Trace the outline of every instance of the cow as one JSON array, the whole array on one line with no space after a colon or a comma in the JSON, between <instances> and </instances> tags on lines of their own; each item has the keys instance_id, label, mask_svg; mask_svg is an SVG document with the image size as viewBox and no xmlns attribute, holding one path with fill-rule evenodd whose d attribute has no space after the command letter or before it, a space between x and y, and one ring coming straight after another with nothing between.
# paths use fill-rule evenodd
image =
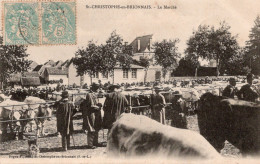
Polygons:
<instances>
[{"instance_id":1,"label":"cow","mask_svg":"<svg viewBox=\"0 0 260 164\"><path fill-rule=\"evenodd\" d=\"M4 140L5 140L8 134L8 126L11 134L14 134L16 140L17 138L18 140L19 135L18 137L19 132L21 129L21 122L19 121L21 118L23 114L24 110L28 109L27 108L27 107L24 103L16 101L10 100L6 100L0 104L0 117L2 122L1 123L1 128L3 139ZM15 105L16 106L11 106L11 105Z\"/></svg>"},{"instance_id":2,"label":"cow","mask_svg":"<svg viewBox=\"0 0 260 164\"><path fill-rule=\"evenodd\" d=\"M244 100L227 99L223 97L215 95L211 93L205 93L200 99L198 113L198 123L201 135L203 135L219 152L224 146L224 142L228 141L236 147L241 151L242 155L252 155L259 154L260 150L260 139L259 135L260 127L259 123L260 121L260 105L252 102L242 101Z\"/></svg>"},{"instance_id":3,"label":"cow","mask_svg":"<svg viewBox=\"0 0 260 164\"><path fill-rule=\"evenodd\" d=\"M44 124L46 120L50 120L50 118L52 115L52 110L48 104L44 104L46 103L46 101L36 97L27 97L24 102L28 104L28 110L25 111L23 115L23 119L25 119L22 124L24 130L26 131L26 126L29 122L32 132L32 126L33 122L31 121L35 121L36 125L37 135L44 136ZM42 117L43 118L38 118L38 117ZM41 134L40 132L41 130Z\"/></svg>"},{"instance_id":4,"label":"cow","mask_svg":"<svg viewBox=\"0 0 260 164\"><path fill-rule=\"evenodd\" d=\"M161 124L160 123L145 116L140 115L126 114L122 114L118 120L114 124L108 136L108 141L107 148L108 156L113 157L154 157L158 156L168 158L189 158L214 159L221 158L220 154L209 144L207 140L197 132L184 129L180 129L165 125Z\"/></svg>"}]
</instances>

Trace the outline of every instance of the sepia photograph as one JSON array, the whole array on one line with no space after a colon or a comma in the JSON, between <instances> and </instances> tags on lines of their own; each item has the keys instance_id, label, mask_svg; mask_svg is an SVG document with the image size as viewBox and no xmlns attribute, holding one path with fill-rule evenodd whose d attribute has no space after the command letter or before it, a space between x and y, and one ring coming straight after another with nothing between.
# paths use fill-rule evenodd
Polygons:
<instances>
[{"instance_id":1,"label":"sepia photograph","mask_svg":"<svg viewBox=\"0 0 260 164\"><path fill-rule=\"evenodd\" d=\"M31 163L57 162L62 163L83 163L87 162L102 163L188 163L220 163L224 162L247 163L252 159L254 164L260 156L260 1L248 0L125 0L0 0L0 162L12 163L16 161Z\"/></svg>"}]
</instances>

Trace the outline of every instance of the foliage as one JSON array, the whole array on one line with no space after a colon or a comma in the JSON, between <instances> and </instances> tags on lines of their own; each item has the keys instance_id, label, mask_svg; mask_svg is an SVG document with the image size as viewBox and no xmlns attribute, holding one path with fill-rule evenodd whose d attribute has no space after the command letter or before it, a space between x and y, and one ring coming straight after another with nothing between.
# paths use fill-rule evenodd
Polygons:
<instances>
[{"instance_id":1,"label":"foliage","mask_svg":"<svg viewBox=\"0 0 260 164\"><path fill-rule=\"evenodd\" d=\"M122 67L129 68L132 61L133 51L131 46L129 45L123 45L123 39L115 32L117 31L113 31L110 36L107 40L105 44L98 45L92 41L91 40L85 49L84 48L78 49L73 60L73 64L76 66L78 75L83 75L87 73L90 75L92 75L97 72L100 72L104 74L108 73L112 74L113 70L117 63L119 63Z\"/></svg>"},{"instance_id":2,"label":"foliage","mask_svg":"<svg viewBox=\"0 0 260 164\"><path fill-rule=\"evenodd\" d=\"M78 75L82 75L81 76L87 73L91 76L97 72L100 72L102 69L101 61L102 59L102 49L98 46L92 41L90 41L85 49L80 49L76 52L75 57L74 59L73 57L73 64L76 65Z\"/></svg>"},{"instance_id":3,"label":"foliage","mask_svg":"<svg viewBox=\"0 0 260 164\"><path fill-rule=\"evenodd\" d=\"M155 42L153 46L155 50L155 64L162 66L163 70L163 77L165 77L166 73L173 68L174 65L177 64L177 60L180 56L179 52L178 54L178 49L177 44L179 41L179 39L174 39L176 40L171 41L173 40L166 41L168 40L164 40L161 42Z\"/></svg>"},{"instance_id":4,"label":"foliage","mask_svg":"<svg viewBox=\"0 0 260 164\"><path fill-rule=\"evenodd\" d=\"M195 74L196 69L199 65L199 62L197 62L188 57L184 57L186 58L182 58L179 62L179 63L178 67L174 70L173 74L175 75L173 76L194 76Z\"/></svg>"},{"instance_id":5,"label":"foliage","mask_svg":"<svg viewBox=\"0 0 260 164\"><path fill-rule=\"evenodd\" d=\"M27 53L27 47L22 45L18 46L14 45L3 45L3 37L0 36L0 71L1 69L0 76L0 81L3 88L3 86L7 81L7 80L10 76L10 74L20 72L25 72L29 68L31 61L26 58L30 55L28 54Z\"/></svg>"},{"instance_id":6,"label":"foliage","mask_svg":"<svg viewBox=\"0 0 260 164\"><path fill-rule=\"evenodd\" d=\"M238 36L232 36L232 35L229 30L230 30L230 26L228 26L225 22L221 22L219 28L215 29L215 27L214 26L210 27L205 25L204 26L200 25L197 31L193 32L193 34L190 38L187 43L188 48L184 51L188 56L192 56L193 59L198 60L199 57L209 60L213 59L216 60L217 64L218 73L219 73L223 74L225 70L225 64L226 66L228 61L233 55L237 54L237 52L239 48L236 38Z\"/></svg>"},{"instance_id":7,"label":"foliage","mask_svg":"<svg viewBox=\"0 0 260 164\"><path fill-rule=\"evenodd\" d=\"M245 62L245 57L246 59L245 52L245 48L240 48L237 54L233 55L228 61L227 63L228 63L225 67L226 72L225 73L229 75L245 75L252 71L251 70Z\"/></svg>"},{"instance_id":8,"label":"foliage","mask_svg":"<svg viewBox=\"0 0 260 164\"><path fill-rule=\"evenodd\" d=\"M249 36L249 41L247 41L246 46L246 52L245 61L249 68L250 67L252 69L252 73L255 74L260 75L260 18L258 15L255 21L254 20L254 25L251 30Z\"/></svg>"}]
</instances>

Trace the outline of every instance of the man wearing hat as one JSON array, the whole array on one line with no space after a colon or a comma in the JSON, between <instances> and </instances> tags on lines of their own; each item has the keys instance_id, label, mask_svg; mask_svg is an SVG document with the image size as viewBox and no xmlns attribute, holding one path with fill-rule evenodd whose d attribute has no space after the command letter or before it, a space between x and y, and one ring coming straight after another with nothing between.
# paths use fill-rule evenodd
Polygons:
<instances>
[{"instance_id":1,"label":"man wearing hat","mask_svg":"<svg viewBox=\"0 0 260 164\"><path fill-rule=\"evenodd\" d=\"M80 109L82 109L83 125L83 130L86 131L87 131L87 139L88 147L92 149L96 148L96 146L99 146L98 141L98 133L101 128L102 124L101 111L102 104L98 103L97 104L97 99L94 93L93 93L91 89L89 93L87 93L86 98L80 105Z\"/></svg>"},{"instance_id":2,"label":"man wearing hat","mask_svg":"<svg viewBox=\"0 0 260 164\"><path fill-rule=\"evenodd\" d=\"M151 97L151 101L152 115L152 119L153 119L163 124L165 124L165 108L164 108L166 104L164 96L159 92L163 90L159 87L157 86L155 87L154 88L155 94L152 94Z\"/></svg>"},{"instance_id":3,"label":"man wearing hat","mask_svg":"<svg viewBox=\"0 0 260 164\"><path fill-rule=\"evenodd\" d=\"M237 89L235 86L236 86L236 82L235 78L230 78L229 81L229 85L227 85L223 91L222 96L230 98L233 98L234 100L234 97L236 94L238 90Z\"/></svg>"},{"instance_id":4,"label":"man wearing hat","mask_svg":"<svg viewBox=\"0 0 260 164\"><path fill-rule=\"evenodd\" d=\"M181 91L176 91L174 92L173 93L174 97L172 98L171 103L172 103L171 106L172 110L171 111L172 120L171 122L171 126L179 128L187 129L187 119L186 117L187 111L185 107L185 103L183 99L182 100L182 95Z\"/></svg>"},{"instance_id":5,"label":"man wearing hat","mask_svg":"<svg viewBox=\"0 0 260 164\"><path fill-rule=\"evenodd\" d=\"M105 99L103 110L104 110L103 127L108 129L110 130L113 124L118 118L122 113L131 111L131 108L129 103L125 96L120 92L117 90L121 87L116 85L117 86L113 86L114 90L111 94L110 92L106 97L106 101Z\"/></svg>"},{"instance_id":6,"label":"man wearing hat","mask_svg":"<svg viewBox=\"0 0 260 164\"><path fill-rule=\"evenodd\" d=\"M238 98L243 100L248 101L255 102L259 95L257 93L253 87L252 82L253 84L253 76L251 73L247 75L247 84L241 87L241 88L237 93Z\"/></svg>"},{"instance_id":7,"label":"man wearing hat","mask_svg":"<svg viewBox=\"0 0 260 164\"><path fill-rule=\"evenodd\" d=\"M57 116L57 130L62 136L62 146L64 151L68 151L67 150L70 146L70 135L72 134L73 128L73 122L72 118L76 111L73 104L69 99L69 96L68 91L63 91L61 97L63 98L55 104L55 107L57 107L56 118Z\"/></svg>"}]
</instances>

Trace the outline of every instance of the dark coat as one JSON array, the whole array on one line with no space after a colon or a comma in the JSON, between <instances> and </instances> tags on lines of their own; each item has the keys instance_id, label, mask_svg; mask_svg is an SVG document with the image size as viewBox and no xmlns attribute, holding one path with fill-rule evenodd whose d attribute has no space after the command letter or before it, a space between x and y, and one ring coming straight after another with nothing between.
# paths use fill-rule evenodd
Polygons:
<instances>
[{"instance_id":1,"label":"dark coat","mask_svg":"<svg viewBox=\"0 0 260 164\"><path fill-rule=\"evenodd\" d=\"M95 95L92 93L88 93L86 96L86 98L80 105L81 110L82 108L83 126L83 130L88 130L86 131L92 132L100 130L102 125L101 111L100 107L98 108L96 108L97 103L97 99Z\"/></svg>"},{"instance_id":2,"label":"dark coat","mask_svg":"<svg viewBox=\"0 0 260 164\"><path fill-rule=\"evenodd\" d=\"M235 89L230 85L226 86L226 87L223 91L222 96L224 96L230 98L234 98L234 97L236 93Z\"/></svg>"},{"instance_id":3,"label":"dark coat","mask_svg":"<svg viewBox=\"0 0 260 164\"><path fill-rule=\"evenodd\" d=\"M117 120L120 115L126 111L126 109L129 105L129 103L125 96L121 93L117 92L112 93L108 94L104 103L104 108L103 106L104 113L103 126L104 128L108 128L110 129L115 121Z\"/></svg>"},{"instance_id":4,"label":"dark coat","mask_svg":"<svg viewBox=\"0 0 260 164\"><path fill-rule=\"evenodd\" d=\"M67 135L72 133L73 129L73 120L72 118L76 111L72 102L71 101L63 100L59 100L55 105L57 109L56 115L57 119L57 131L61 133L63 135Z\"/></svg>"},{"instance_id":5,"label":"dark coat","mask_svg":"<svg viewBox=\"0 0 260 164\"><path fill-rule=\"evenodd\" d=\"M237 94L238 98L243 100L248 101L254 102L258 97L258 94L254 91L252 90L250 85L249 84L245 84L247 85L242 86L240 90L239 90Z\"/></svg>"}]
</instances>

